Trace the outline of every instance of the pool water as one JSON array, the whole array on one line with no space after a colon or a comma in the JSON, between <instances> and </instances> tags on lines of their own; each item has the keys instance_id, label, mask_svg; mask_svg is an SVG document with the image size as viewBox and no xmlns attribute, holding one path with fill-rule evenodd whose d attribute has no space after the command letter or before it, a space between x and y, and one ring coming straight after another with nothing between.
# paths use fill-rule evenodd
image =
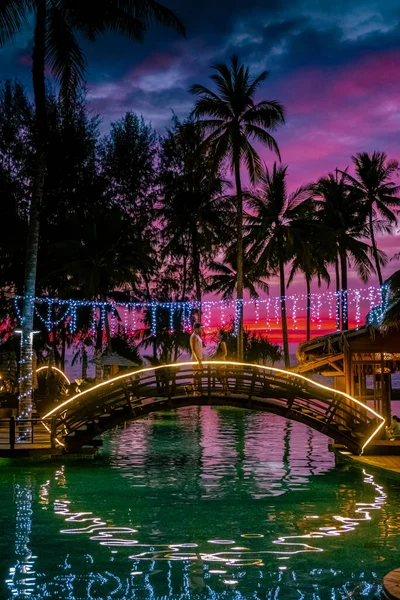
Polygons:
<instances>
[{"instance_id":1,"label":"pool water","mask_svg":"<svg viewBox=\"0 0 400 600\"><path fill-rule=\"evenodd\" d=\"M332 600L344 598L380 599L382 576L400 565L400 481L382 479L357 468L336 468L325 437L302 425L275 416L228 408L198 407L151 415L107 435L100 457L94 461L61 461L38 465L0 460L0 597L62 600L195 599L201 600L226 599Z\"/></svg>"}]
</instances>

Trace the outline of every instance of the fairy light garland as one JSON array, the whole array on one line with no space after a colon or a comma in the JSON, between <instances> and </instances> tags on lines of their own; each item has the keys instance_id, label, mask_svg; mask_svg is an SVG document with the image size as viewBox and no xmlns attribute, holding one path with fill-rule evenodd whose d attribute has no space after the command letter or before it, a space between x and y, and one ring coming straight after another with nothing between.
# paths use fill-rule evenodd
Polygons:
<instances>
[{"instance_id":1,"label":"fairy light garland","mask_svg":"<svg viewBox=\"0 0 400 600\"><path fill-rule=\"evenodd\" d=\"M207 301L203 303L204 308L203 319L204 323L203 324L205 329L209 328L211 324L211 307L212 303Z\"/></svg>"},{"instance_id":2,"label":"fairy light garland","mask_svg":"<svg viewBox=\"0 0 400 600\"><path fill-rule=\"evenodd\" d=\"M106 305L103 303L102 302L101 309L101 319L102 329L104 332L105 327L106 313Z\"/></svg>"},{"instance_id":3,"label":"fairy light garland","mask_svg":"<svg viewBox=\"0 0 400 600\"><path fill-rule=\"evenodd\" d=\"M320 296L317 296L316 309L316 313L317 329L320 330L322 326L321 319L321 312L322 302Z\"/></svg>"},{"instance_id":4,"label":"fairy light garland","mask_svg":"<svg viewBox=\"0 0 400 600\"><path fill-rule=\"evenodd\" d=\"M110 323L110 333L111 337L114 337L116 332L116 320L118 313L115 304L112 304L111 310Z\"/></svg>"},{"instance_id":5,"label":"fairy light garland","mask_svg":"<svg viewBox=\"0 0 400 600\"><path fill-rule=\"evenodd\" d=\"M293 300L292 313L293 328L296 330L297 330L297 302L298 300L296 296Z\"/></svg>"},{"instance_id":6,"label":"fairy light garland","mask_svg":"<svg viewBox=\"0 0 400 600\"><path fill-rule=\"evenodd\" d=\"M368 297L370 304L370 309L371 311L374 307L374 289L373 287L369 287L368 290Z\"/></svg>"},{"instance_id":7,"label":"fairy light garland","mask_svg":"<svg viewBox=\"0 0 400 600\"><path fill-rule=\"evenodd\" d=\"M267 331L270 331L271 329L270 307L271 302L270 298L268 298L266 302L266 327Z\"/></svg>"},{"instance_id":8,"label":"fairy light garland","mask_svg":"<svg viewBox=\"0 0 400 600\"><path fill-rule=\"evenodd\" d=\"M359 327L361 321L361 317L360 298L360 294L358 290L356 290L355 293L355 307L356 305L355 314L356 324L356 328L360 328Z\"/></svg>"},{"instance_id":9,"label":"fairy light garland","mask_svg":"<svg viewBox=\"0 0 400 600\"><path fill-rule=\"evenodd\" d=\"M340 328L340 292L336 291L338 292L335 292L335 314L336 324L336 328L339 332Z\"/></svg>"},{"instance_id":10,"label":"fairy light garland","mask_svg":"<svg viewBox=\"0 0 400 600\"><path fill-rule=\"evenodd\" d=\"M277 325L279 324L280 314L280 310L279 310L282 303L282 298L278 297L276 298L275 299L274 306L275 316L275 320Z\"/></svg>"},{"instance_id":11,"label":"fairy light garland","mask_svg":"<svg viewBox=\"0 0 400 600\"><path fill-rule=\"evenodd\" d=\"M330 295L328 299L328 319L331 320L332 320L332 296Z\"/></svg>"},{"instance_id":12,"label":"fairy light garland","mask_svg":"<svg viewBox=\"0 0 400 600\"><path fill-rule=\"evenodd\" d=\"M124 310L124 334L127 335L128 333L128 321L129 309L125 307Z\"/></svg>"},{"instance_id":13,"label":"fairy light garland","mask_svg":"<svg viewBox=\"0 0 400 600\"><path fill-rule=\"evenodd\" d=\"M156 337L157 331L157 304L158 303L155 302L151 303L151 333L152 337Z\"/></svg>"},{"instance_id":14,"label":"fairy light garland","mask_svg":"<svg viewBox=\"0 0 400 600\"><path fill-rule=\"evenodd\" d=\"M91 334L95 335L99 319L104 332L107 318L110 322L110 334L114 337L117 333L117 319L123 314L123 329L126 335L135 334L138 311L150 310L151 332L153 336L157 326L158 308L169 311L169 327L172 332L176 326L175 316L179 312L183 329L191 332L191 318L193 311L201 311L205 330L211 327L211 317L215 315L215 311L219 311L220 322L224 326L227 322L227 312L232 310L234 321L234 330L238 331L238 320L245 307L252 307L255 315L255 323L259 325L261 307L265 308L265 323L267 331L272 329L271 319L278 327L281 321L281 303L285 301L291 312L294 329L298 328L298 318L299 306L307 303L307 294L296 294L291 295L260 298L240 301L240 312L237 301L228 302L224 300L171 302L129 302L70 300L63 300L56 298L35 298L35 313L49 332L62 322L67 320L70 333L77 332L77 315L80 308L89 306L92 310ZM354 289L349 291L312 293L310 297L312 323L322 330L321 311L326 305L329 319L336 318L336 326L340 327L340 311L347 318L351 305L355 312L355 319L357 327L361 324L361 305L363 301L369 303L370 311L379 303L380 320L387 306L388 295L383 288L370 286L366 289ZM22 324L22 316L19 302L23 297L18 295L13 299L17 320ZM53 321L54 307L64 307L64 314ZM43 317L39 308L43 304L46 309L46 317Z\"/></svg>"},{"instance_id":15,"label":"fairy light garland","mask_svg":"<svg viewBox=\"0 0 400 600\"><path fill-rule=\"evenodd\" d=\"M342 310L343 320L348 322L348 290L342 290Z\"/></svg>"},{"instance_id":16,"label":"fairy light garland","mask_svg":"<svg viewBox=\"0 0 400 600\"><path fill-rule=\"evenodd\" d=\"M134 335L136 331L136 310L135 306L132 306L129 310L129 311L132 315L132 316L131 323L132 321L131 330L131 335Z\"/></svg>"},{"instance_id":17,"label":"fairy light garland","mask_svg":"<svg viewBox=\"0 0 400 600\"><path fill-rule=\"evenodd\" d=\"M169 329L170 333L174 333L174 319L175 303L173 302L171 302L169 306Z\"/></svg>"},{"instance_id":18,"label":"fairy light garland","mask_svg":"<svg viewBox=\"0 0 400 600\"><path fill-rule=\"evenodd\" d=\"M94 337L96 335L97 325L96 311L96 307L93 306L92 308L91 315L91 320L90 329L91 335Z\"/></svg>"},{"instance_id":19,"label":"fairy light garland","mask_svg":"<svg viewBox=\"0 0 400 600\"><path fill-rule=\"evenodd\" d=\"M255 312L255 322L258 326L259 320L259 300L257 299L256 298L254 302Z\"/></svg>"},{"instance_id":20,"label":"fairy light garland","mask_svg":"<svg viewBox=\"0 0 400 600\"><path fill-rule=\"evenodd\" d=\"M221 313L221 325L224 327L226 323L226 317L225 312L226 306L224 302L221 303L221 309L220 307Z\"/></svg>"},{"instance_id":21,"label":"fairy light garland","mask_svg":"<svg viewBox=\"0 0 400 600\"><path fill-rule=\"evenodd\" d=\"M235 307L234 328L234 336L237 336L239 332L239 328L242 312L243 314L243 300L239 299L237 299L235 303Z\"/></svg>"}]
</instances>

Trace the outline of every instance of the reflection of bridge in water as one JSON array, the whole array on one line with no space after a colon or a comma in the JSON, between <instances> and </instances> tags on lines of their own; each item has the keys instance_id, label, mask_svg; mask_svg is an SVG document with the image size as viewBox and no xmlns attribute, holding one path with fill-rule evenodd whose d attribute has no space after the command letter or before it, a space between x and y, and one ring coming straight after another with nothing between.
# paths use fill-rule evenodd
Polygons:
<instances>
[{"instance_id":1,"label":"reflection of bridge in water","mask_svg":"<svg viewBox=\"0 0 400 600\"><path fill-rule=\"evenodd\" d=\"M66 400L42 417L44 422L52 421L51 430L53 439L68 451L79 451L85 446L95 445L98 436L124 422L135 419L157 411L197 405L231 406L272 413L303 423L344 445L353 452L360 453L386 422L378 413L345 393L335 390L301 375L282 369L251 364L231 362L205 361L200 371L196 363L178 363L157 367L140 369L98 384ZM230 391L224 391L227 384ZM197 391L193 392L193 382Z\"/></svg>"}]
</instances>

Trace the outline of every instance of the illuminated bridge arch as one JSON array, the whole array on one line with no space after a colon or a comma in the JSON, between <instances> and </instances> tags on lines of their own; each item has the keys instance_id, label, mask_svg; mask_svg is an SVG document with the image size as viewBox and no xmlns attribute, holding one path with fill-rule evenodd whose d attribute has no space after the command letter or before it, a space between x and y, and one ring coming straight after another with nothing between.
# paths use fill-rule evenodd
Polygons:
<instances>
[{"instance_id":1,"label":"illuminated bridge arch","mask_svg":"<svg viewBox=\"0 0 400 600\"><path fill-rule=\"evenodd\" d=\"M303 423L345 445L353 452L360 453L383 426L385 422L382 416L352 397L299 374L273 367L227 361L204 361L200 372L197 363L187 362L140 369L114 378L96 385L68 399L45 415L44 419L52 418L52 430L59 443L64 445L67 451L76 451L86 446L95 444L94 440L104 432L126 421L137 419L152 412L195 405L231 406L272 413ZM191 391L194 379L200 390L195 394ZM223 389L226 382L230 385L228 395Z\"/></svg>"},{"instance_id":2,"label":"illuminated bridge arch","mask_svg":"<svg viewBox=\"0 0 400 600\"><path fill-rule=\"evenodd\" d=\"M71 382L67 376L62 370L55 366L44 365L36 369L36 374L42 373L47 375L49 369L56 375L60 378L63 383L69 386Z\"/></svg>"}]
</instances>

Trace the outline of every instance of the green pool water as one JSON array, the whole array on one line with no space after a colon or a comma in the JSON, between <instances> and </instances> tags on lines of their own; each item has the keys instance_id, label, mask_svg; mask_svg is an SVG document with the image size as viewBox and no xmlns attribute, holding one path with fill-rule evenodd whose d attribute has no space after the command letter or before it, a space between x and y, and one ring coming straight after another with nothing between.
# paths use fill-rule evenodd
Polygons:
<instances>
[{"instance_id":1,"label":"green pool water","mask_svg":"<svg viewBox=\"0 0 400 600\"><path fill-rule=\"evenodd\" d=\"M399 540L400 522L400 483L383 479L357 468L336 468L325 437L301 425L276 416L226 408L198 407L153 415L107 435L100 457L96 460L40 464L0 462L0 600L19 598L67 600L177 599L280 599L332 600L346 598L373 600L382 597L381 582L385 573L400 566Z\"/></svg>"}]
</instances>

